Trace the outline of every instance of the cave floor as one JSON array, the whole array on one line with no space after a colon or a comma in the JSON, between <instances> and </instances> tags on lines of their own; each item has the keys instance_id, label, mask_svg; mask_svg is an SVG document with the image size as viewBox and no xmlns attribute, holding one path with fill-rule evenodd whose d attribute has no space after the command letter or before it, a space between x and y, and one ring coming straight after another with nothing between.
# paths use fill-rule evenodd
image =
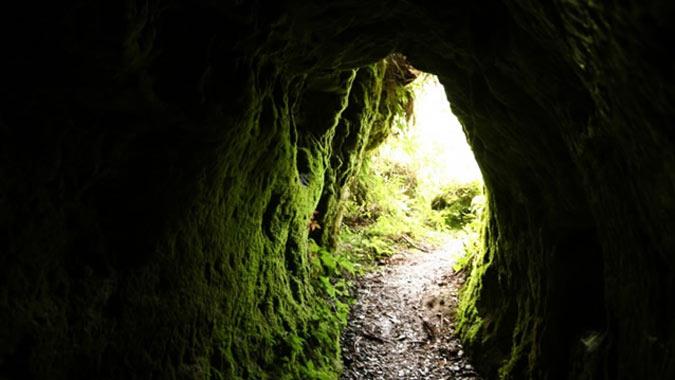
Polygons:
<instances>
[{"instance_id":1,"label":"cave floor","mask_svg":"<svg viewBox=\"0 0 675 380\"><path fill-rule=\"evenodd\" d=\"M352 310L349 323L342 337L344 371L341 379L479 379L455 334L455 312L458 301L458 289L464 281L464 274L453 272L452 265L462 254L462 240L450 239L439 248L427 252L416 251L399 253L384 261L379 269L361 278L356 291L357 300Z\"/></svg>"}]
</instances>

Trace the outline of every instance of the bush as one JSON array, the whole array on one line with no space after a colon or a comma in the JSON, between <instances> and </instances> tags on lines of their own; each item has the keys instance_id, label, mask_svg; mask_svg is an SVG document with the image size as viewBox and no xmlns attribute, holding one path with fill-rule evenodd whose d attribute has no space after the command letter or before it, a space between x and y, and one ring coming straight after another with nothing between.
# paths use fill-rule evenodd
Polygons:
<instances>
[{"instance_id":1,"label":"bush","mask_svg":"<svg viewBox=\"0 0 675 380\"><path fill-rule=\"evenodd\" d=\"M434 198L431 203L431 208L442 215L442 219L447 227L454 230L461 229L476 218L476 209L483 202L482 197L482 184L477 181L463 184L452 183L446 186L441 193Z\"/></svg>"}]
</instances>

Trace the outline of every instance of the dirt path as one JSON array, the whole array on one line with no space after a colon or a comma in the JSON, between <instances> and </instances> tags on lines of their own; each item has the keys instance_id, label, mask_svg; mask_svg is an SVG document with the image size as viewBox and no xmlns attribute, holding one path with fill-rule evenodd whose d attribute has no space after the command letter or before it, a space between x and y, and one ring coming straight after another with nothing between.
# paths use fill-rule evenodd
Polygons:
<instances>
[{"instance_id":1,"label":"dirt path","mask_svg":"<svg viewBox=\"0 0 675 380\"><path fill-rule=\"evenodd\" d=\"M464 280L462 275L453 273L452 266L461 253L461 240L452 240L431 253L413 252L394 255L381 269L366 276L361 280L357 292L357 302L353 309L349 324L342 338L344 365L343 380L382 379L426 379L479 379L454 334L455 330L454 312L457 305L458 288Z\"/></svg>"}]
</instances>

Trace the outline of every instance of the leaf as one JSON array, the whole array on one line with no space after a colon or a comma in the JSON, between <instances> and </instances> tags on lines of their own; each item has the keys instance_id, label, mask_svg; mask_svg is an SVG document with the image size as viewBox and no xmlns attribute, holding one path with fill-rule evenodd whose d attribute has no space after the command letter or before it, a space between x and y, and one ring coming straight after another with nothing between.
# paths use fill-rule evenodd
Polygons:
<instances>
[{"instance_id":1,"label":"leaf","mask_svg":"<svg viewBox=\"0 0 675 380\"><path fill-rule=\"evenodd\" d=\"M353 275L356 273L356 269L354 263L353 263L347 258L341 256L337 258L337 261L341 269L345 270L347 272L351 275Z\"/></svg>"},{"instance_id":2,"label":"leaf","mask_svg":"<svg viewBox=\"0 0 675 380\"><path fill-rule=\"evenodd\" d=\"M320 280L326 293L331 297L334 298L336 297L336 292L335 288L330 281L329 277L324 276L320 276Z\"/></svg>"},{"instance_id":3,"label":"leaf","mask_svg":"<svg viewBox=\"0 0 675 380\"><path fill-rule=\"evenodd\" d=\"M324 249L320 249L319 253L322 264L327 271L332 274L336 274L337 268L337 262L334 256L331 252Z\"/></svg>"}]
</instances>

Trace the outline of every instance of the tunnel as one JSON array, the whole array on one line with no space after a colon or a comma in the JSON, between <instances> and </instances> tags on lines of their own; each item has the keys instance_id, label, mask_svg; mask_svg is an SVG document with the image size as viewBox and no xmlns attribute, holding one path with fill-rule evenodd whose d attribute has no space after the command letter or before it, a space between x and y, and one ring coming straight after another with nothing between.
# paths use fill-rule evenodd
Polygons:
<instances>
[{"instance_id":1,"label":"tunnel","mask_svg":"<svg viewBox=\"0 0 675 380\"><path fill-rule=\"evenodd\" d=\"M345 187L367 151L384 140L411 67L437 75L462 126L484 178L489 207L481 256L475 261L464 291L460 336L484 379L675 379L675 67L671 56L675 45L675 4L666 1L486 0L445 2L392 0L376 2L350 1L129 0L124 2L84 1L14 4L0 12L3 47L0 86L0 379L334 379L340 375L340 311L318 294L308 236L330 247L340 226L339 204ZM324 228L309 231L312 217Z\"/></svg>"}]
</instances>

